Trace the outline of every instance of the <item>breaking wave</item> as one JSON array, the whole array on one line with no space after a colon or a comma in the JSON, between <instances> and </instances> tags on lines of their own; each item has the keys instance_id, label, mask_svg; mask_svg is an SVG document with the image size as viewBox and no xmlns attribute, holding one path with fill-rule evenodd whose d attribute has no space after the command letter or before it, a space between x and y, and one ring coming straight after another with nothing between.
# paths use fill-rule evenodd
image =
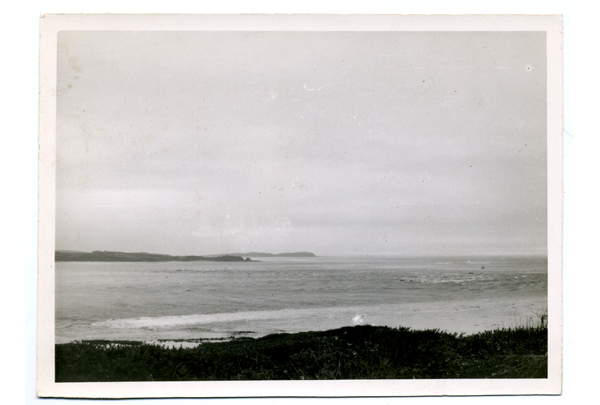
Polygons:
<instances>
[{"instance_id":1,"label":"breaking wave","mask_svg":"<svg viewBox=\"0 0 600 405\"><path fill-rule=\"evenodd\" d=\"M287 320L291 321L304 318L329 317L340 318L344 313L355 314L358 308L347 308L321 308L299 309L289 309L262 311L256 311L225 313L203 314L184 315L178 316L146 317L119 319L111 319L104 321L92 323L93 327L104 327L124 329L157 329L186 327L213 324L244 321L247 322L255 321L276 320ZM362 316L357 315L353 318L348 315L348 324L357 324L356 316L360 317L359 325L364 322Z\"/></svg>"}]
</instances>

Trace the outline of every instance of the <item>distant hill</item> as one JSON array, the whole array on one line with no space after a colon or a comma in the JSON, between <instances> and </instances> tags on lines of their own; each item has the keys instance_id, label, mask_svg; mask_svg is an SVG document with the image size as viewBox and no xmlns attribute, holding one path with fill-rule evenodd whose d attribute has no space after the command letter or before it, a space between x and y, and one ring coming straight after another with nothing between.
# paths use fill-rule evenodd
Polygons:
<instances>
[{"instance_id":1,"label":"distant hill","mask_svg":"<svg viewBox=\"0 0 600 405\"><path fill-rule=\"evenodd\" d=\"M245 259L239 255L203 256L176 256L157 254L152 254L143 252L139 253L133 253L102 251L84 252L70 251L55 251L55 261L100 262L162 262L177 261L181 262L200 261L238 262L243 261L251 261L249 257Z\"/></svg>"},{"instance_id":2,"label":"distant hill","mask_svg":"<svg viewBox=\"0 0 600 405\"><path fill-rule=\"evenodd\" d=\"M282 253L276 254L260 252L251 252L247 253L231 253L230 255L238 256L251 257L316 257L315 253L308 252L304 252Z\"/></svg>"}]
</instances>

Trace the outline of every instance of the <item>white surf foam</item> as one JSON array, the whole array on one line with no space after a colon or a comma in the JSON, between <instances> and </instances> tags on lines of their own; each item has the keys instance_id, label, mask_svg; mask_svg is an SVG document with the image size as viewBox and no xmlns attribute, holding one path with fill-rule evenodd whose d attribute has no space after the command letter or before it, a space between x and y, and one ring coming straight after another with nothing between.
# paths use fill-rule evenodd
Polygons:
<instances>
[{"instance_id":1,"label":"white surf foam","mask_svg":"<svg viewBox=\"0 0 600 405\"><path fill-rule=\"evenodd\" d=\"M184 315L180 316L148 317L121 319L111 319L104 321L93 323L92 326L99 327L106 327L124 329L158 329L224 323L230 322L267 320L308 318L325 315L332 317L337 317L346 312L356 314L357 308L320 308L298 309L288 309L265 311L256 311L225 313Z\"/></svg>"}]
</instances>

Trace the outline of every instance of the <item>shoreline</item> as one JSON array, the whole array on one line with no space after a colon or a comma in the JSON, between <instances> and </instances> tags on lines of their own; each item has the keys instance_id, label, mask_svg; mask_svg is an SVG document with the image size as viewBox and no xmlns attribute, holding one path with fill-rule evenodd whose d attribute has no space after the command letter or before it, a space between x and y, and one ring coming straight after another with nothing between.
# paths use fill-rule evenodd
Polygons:
<instances>
[{"instance_id":1,"label":"shoreline","mask_svg":"<svg viewBox=\"0 0 600 405\"><path fill-rule=\"evenodd\" d=\"M240 323L239 316L229 321L224 320L228 314L205 315L220 318L209 321L199 319L189 324L183 323L171 326L160 323L144 325L134 328L122 326L118 327L111 322L103 321L101 325L92 330L75 330L70 335L57 328L56 342L60 344L84 340L128 341L192 341L200 339L208 341L242 336L257 337L278 333L292 333L325 331L359 324L394 327L403 326L416 330L437 329L445 332L469 335L499 328L516 327L533 323L538 319L538 314L547 312L547 296L531 297L514 296L476 300L463 299L455 301L431 302L412 302L371 306L293 309L283 311L242 313L245 321ZM158 321L162 317L153 317L146 320ZM192 315L181 315L185 322ZM131 318L130 321L139 321L147 318ZM251 317L256 314L265 316ZM360 318L355 321L357 314Z\"/></svg>"}]
</instances>

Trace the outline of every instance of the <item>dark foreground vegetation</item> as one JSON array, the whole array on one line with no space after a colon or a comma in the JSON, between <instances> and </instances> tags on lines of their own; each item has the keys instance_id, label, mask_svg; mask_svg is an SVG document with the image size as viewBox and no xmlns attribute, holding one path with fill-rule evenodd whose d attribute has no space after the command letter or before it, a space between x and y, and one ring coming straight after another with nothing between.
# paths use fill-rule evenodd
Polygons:
<instances>
[{"instance_id":1,"label":"dark foreground vegetation","mask_svg":"<svg viewBox=\"0 0 600 405\"><path fill-rule=\"evenodd\" d=\"M256 339L238 338L228 342L206 343L194 348L169 348L137 342L90 341L56 345L56 382L222 380L384 379L519 378L547 378L547 324L536 326L495 330L467 336L441 332L434 330L417 331L402 327L397 329L385 327L364 326L346 327L329 331L271 335Z\"/></svg>"}]
</instances>

